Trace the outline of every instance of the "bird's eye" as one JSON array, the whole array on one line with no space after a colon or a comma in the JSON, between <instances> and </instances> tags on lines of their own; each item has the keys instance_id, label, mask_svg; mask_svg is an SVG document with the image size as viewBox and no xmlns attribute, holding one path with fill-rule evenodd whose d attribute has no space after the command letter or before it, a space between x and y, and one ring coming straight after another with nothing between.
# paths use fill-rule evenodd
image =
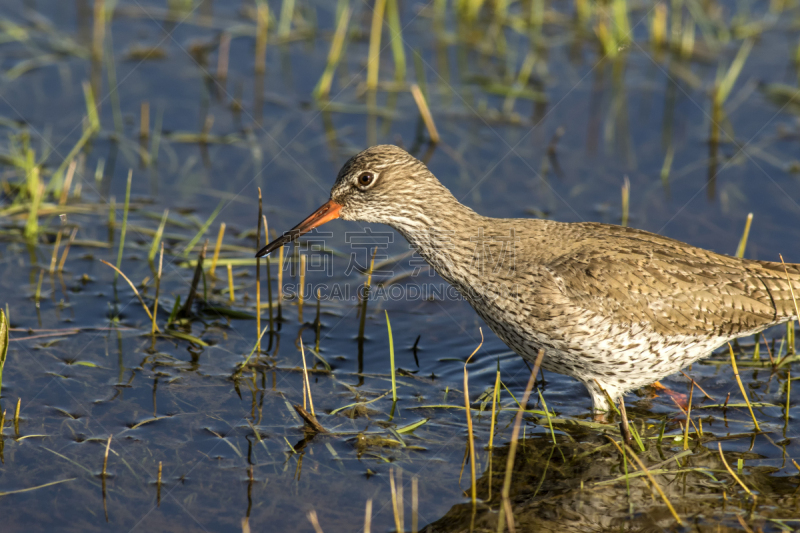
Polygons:
<instances>
[{"instance_id":1,"label":"bird's eye","mask_svg":"<svg viewBox=\"0 0 800 533\"><path fill-rule=\"evenodd\" d=\"M360 175L357 180L360 187L366 187L372 184L375 178L373 174L369 172L365 172Z\"/></svg>"}]
</instances>

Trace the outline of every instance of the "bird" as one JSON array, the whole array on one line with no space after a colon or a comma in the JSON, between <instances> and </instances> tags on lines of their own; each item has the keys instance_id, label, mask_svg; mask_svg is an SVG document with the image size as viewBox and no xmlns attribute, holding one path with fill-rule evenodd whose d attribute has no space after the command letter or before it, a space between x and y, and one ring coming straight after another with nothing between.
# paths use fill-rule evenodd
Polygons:
<instances>
[{"instance_id":1,"label":"bird","mask_svg":"<svg viewBox=\"0 0 800 533\"><path fill-rule=\"evenodd\" d=\"M800 264L743 259L716 253L640 229L593 222L564 222L535 218L493 218L481 215L459 201L420 160L395 145L375 145L355 155L343 165L330 192L330 199L302 222L258 251L256 257L263 257L314 228L334 219L386 224L397 230L443 279L454 286L492 330L509 348L532 363L541 348L545 351L542 368L577 379L588 389L594 414L608 412L624 394L653 383L706 356L732 340L798 318L793 294L800 293Z\"/></svg>"}]
</instances>

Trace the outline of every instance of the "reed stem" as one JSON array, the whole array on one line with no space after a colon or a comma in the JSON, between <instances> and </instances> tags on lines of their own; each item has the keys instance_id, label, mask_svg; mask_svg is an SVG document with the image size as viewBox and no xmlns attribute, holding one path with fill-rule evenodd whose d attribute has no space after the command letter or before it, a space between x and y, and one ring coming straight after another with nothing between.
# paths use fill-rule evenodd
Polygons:
<instances>
[{"instance_id":1,"label":"reed stem","mask_svg":"<svg viewBox=\"0 0 800 533\"><path fill-rule=\"evenodd\" d=\"M235 300L234 287L232 268L232 266L229 262L226 266L227 266L228 289L229 289L229 302L233 304Z\"/></svg>"},{"instance_id":2,"label":"reed stem","mask_svg":"<svg viewBox=\"0 0 800 533\"><path fill-rule=\"evenodd\" d=\"M387 0L375 0L371 26L367 68L367 80L366 85L368 90L373 91L377 88L380 62L380 56L383 20Z\"/></svg>"},{"instance_id":3,"label":"reed stem","mask_svg":"<svg viewBox=\"0 0 800 533\"><path fill-rule=\"evenodd\" d=\"M746 391L740 378L737 365L732 346L728 343L731 360L734 373L736 380L743 395L745 401L749 410L754 423L755 428L757 432L761 432L758 422L756 418L748 397Z\"/></svg>"},{"instance_id":4,"label":"reed stem","mask_svg":"<svg viewBox=\"0 0 800 533\"><path fill-rule=\"evenodd\" d=\"M534 383L544 356L544 349L540 349L532 371L530 376L516 416L508 453L504 481L501 494L503 506L500 515L504 517L510 531L515 531L513 514L511 509L510 496L511 481L522 418ZM502 517L498 522L498 527L501 526Z\"/></svg>"},{"instance_id":5,"label":"reed stem","mask_svg":"<svg viewBox=\"0 0 800 533\"><path fill-rule=\"evenodd\" d=\"M224 235L226 229L226 225L223 221L220 226L217 238L210 268L209 273L212 279L216 278L215 272L219 256L221 246L223 241Z\"/></svg>"},{"instance_id":6,"label":"reed stem","mask_svg":"<svg viewBox=\"0 0 800 533\"><path fill-rule=\"evenodd\" d=\"M307 392L308 396L308 403L312 416L316 416L315 413L308 374L304 349L302 338L300 338L301 352L303 365L304 379Z\"/></svg>"},{"instance_id":7,"label":"reed stem","mask_svg":"<svg viewBox=\"0 0 800 533\"><path fill-rule=\"evenodd\" d=\"M477 481L475 459L474 440L472 419L472 415L470 407L469 395L468 374L467 365L471 359L481 347L484 341L482 328L478 328L481 334L481 341L478 346L467 359L464 364L464 376L463 380L464 386L464 391L465 411L467 420L468 434L468 442L470 455L471 473L471 496L473 507L477 502L477 490L476 485ZM388 323L388 312L387 314L387 325Z\"/></svg>"}]
</instances>

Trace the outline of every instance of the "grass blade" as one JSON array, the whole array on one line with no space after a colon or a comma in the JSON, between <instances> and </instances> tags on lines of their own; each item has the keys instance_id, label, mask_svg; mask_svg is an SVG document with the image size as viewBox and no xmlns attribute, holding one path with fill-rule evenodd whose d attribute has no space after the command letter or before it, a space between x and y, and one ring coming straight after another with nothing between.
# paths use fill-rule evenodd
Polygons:
<instances>
[{"instance_id":1,"label":"grass blade","mask_svg":"<svg viewBox=\"0 0 800 533\"><path fill-rule=\"evenodd\" d=\"M325 69L313 93L314 98L319 99L327 99L329 95L334 74L341 58L350 17L351 12L348 5L341 13L331 45Z\"/></svg>"},{"instance_id":2,"label":"grass blade","mask_svg":"<svg viewBox=\"0 0 800 533\"><path fill-rule=\"evenodd\" d=\"M472 415L470 408L467 365L471 359L482 346L484 341L482 328L479 328L481 336L481 341L478 346L467 359L464 364L464 389L465 411L467 420L469 449L471 466L471 497L473 506L477 504L477 492L476 485L477 481L476 472ZM388 321L388 313L387 318Z\"/></svg>"},{"instance_id":3,"label":"grass blade","mask_svg":"<svg viewBox=\"0 0 800 533\"><path fill-rule=\"evenodd\" d=\"M631 448L625 445L626 450L628 451L630 456L638 465L648 478L650 481L652 486L655 487L664 502L679 525L683 525L683 523L669 500L650 472L642 462L636 455Z\"/></svg>"},{"instance_id":4,"label":"grass blade","mask_svg":"<svg viewBox=\"0 0 800 533\"><path fill-rule=\"evenodd\" d=\"M756 432L761 432L758 422L755 416L753 411L752 406L747 395L739 374L732 346L728 343L731 360L735 377L746 403L749 410L755 426Z\"/></svg>"},{"instance_id":5,"label":"grass blade","mask_svg":"<svg viewBox=\"0 0 800 533\"><path fill-rule=\"evenodd\" d=\"M2 392L2 383L3 371L7 356L9 340L9 326L8 317L1 308L0 310L0 392ZM2 433L0 430L0 438L2 437Z\"/></svg>"},{"instance_id":6,"label":"grass blade","mask_svg":"<svg viewBox=\"0 0 800 533\"><path fill-rule=\"evenodd\" d=\"M383 19L387 0L376 0L374 6L371 26L367 68L367 80L366 85L368 90L374 91L377 88L379 67Z\"/></svg>"},{"instance_id":7,"label":"grass blade","mask_svg":"<svg viewBox=\"0 0 800 533\"><path fill-rule=\"evenodd\" d=\"M526 405L541 364L544 354L544 349L540 349L531 374L529 379L518 411L516 416L511 438L507 460L504 481L502 489L502 500L503 504L501 517L498 521L498 531L502 531L504 516L510 532L514 533L514 520L509 497L515 457L520 428L525 406Z\"/></svg>"},{"instance_id":8,"label":"grass blade","mask_svg":"<svg viewBox=\"0 0 800 533\"><path fill-rule=\"evenodd\" d=\"M496 374L496 379L493 392L492 407L492 411L489 442L488 447L490 451L493 447L493 442L496 419L496 410L499 399L500 374L499 363L499 358L498 360L498 366Z\"/></svg>"},{"instance_id":9,"label":"grass blade","mask_svg":"<svg viewBox=\"0 0 800 533\"><path fill-rule=\"evenodd\" d=\"M386 14L387 22L390 33L390 44L392 49L395 65L395 77L396 81L401 82L405 80L406 74L406 59L404 49L404 43L402 35L402 28L400 22L397 0L387 0Z\"/></svg>"},{"instance_id":10,"label":"grass blade","mask_svg":"<svg viewBox=\"0 0 800 533\"><path fill-rule=\"evenodd\" d=\"M753 213L749 213L747 217L745 227L741 238L737 248L736 255L737 258L743 258L749 234L751 225L753 218Z\"/></svg>"},{"instance_id":11,"label":"grass blade","mask_svg":"<svg viewBox=\"0 0 800 533\"><path fill-rule=\"evenodd\" d=\"M146 313L151 321L154 320L153 316L135 286L131 281L120 269L115 266L104 260L100 259L102 263L110 267L116 271L119 276L120 274L123 278L129 285L139 300ZM157 325L155 330L158 330Z\"/></svg>"},{"instance_id":12,"label":"grass blade","mask_svg":"<svg viewBox=\"0 0 800 533\"><path fill-rule=\"evenodd\" d=\"M437 130L430 110L422 92L417 84L411 84L411 93L418 107L420 114L422 117L430 136L431 143L436 144L441 140Z\"/></svg>"},{"instance_id":13,"label":"grass blade","mask_svg":"<svg viewBox=\"0 0 800 533\"><path fill-rule=\"evenodd\" d=\"M219 213L227 201L222 200L215 209L197 233L185 248L182 253L182 257L186 258L199 240L200 240L211 225L216 217Z\"/></svg>"},{"instance_id":14,"label":"grass blade","mask_svg":"<svg viewBox=\"0 0 800 533\"><path fill-rule=\"evenodd\" d=\"M740 486L744 489L747 494L751 496L755 499L756 497L741 480L731 468L725 458L721 448L721 444L722 443L718 442L718 448L720 455L722 461L724 465L729 473Z\"/></svg>"},{"instance_id":15,"label":"grass blade","mask_svg":"<svg viewBox=\"0 0 800 533\"><path fill-rule=\"evenodd\" d=\"M389 341L390 358L391 372L392 392L392 396L393 402L397 402L396 383L396 376L394 356L394 349L392 331L390 322L388 314L388 310L385 310L386 319Z\"/></svg>"},{"instance_id":16,"label":"grass blade","mask_svg":"<svg viewBox=\"0 0 800 533\"><path fill-rule=\"evenodd\" d=\"M127 180L125 201L123 211L123 218L116 267L117 273L115 273L115 282L120 271L126 235L128 215L129 211L130 195L132 180L132 169L130 169Z\"/></svg>"},{"instance_id":17,"label":"grass blade","mask_svg":"<svg viewBox=\"0 0 800 533\"><path fill-rule=\"evenodd\" d=\"M215 273L216 268L220 250L223 241L226 225L223 221L220 226L217 239L215 246L211 264L209 271L209 275L213 278L212 279L216 278Z\"/></svg>"},{"instance_id":18,"label":"grass blade","mask_svg":"<svg viewBox=\"0 0 800 533\"><path fill-rule=\"evenodd\" d=\"M747 58L754 45L753 39L746 39L743 43L737 54L726 73L720 82L716 91L715 100L720 107L725 102L731 91L737 79L741 72Z\"/></svg>"},{"instance_id":19,"label":"grass blade","mask_svg":"<svg viewBox=\"0 0 800 533\"><path fill-rule=\"evenodd\" d=\"M168 217L169 209L165 209L160 223L148 254L148 261L152 263L158 250L163 234Z\"/></svg>"}]
</instances>

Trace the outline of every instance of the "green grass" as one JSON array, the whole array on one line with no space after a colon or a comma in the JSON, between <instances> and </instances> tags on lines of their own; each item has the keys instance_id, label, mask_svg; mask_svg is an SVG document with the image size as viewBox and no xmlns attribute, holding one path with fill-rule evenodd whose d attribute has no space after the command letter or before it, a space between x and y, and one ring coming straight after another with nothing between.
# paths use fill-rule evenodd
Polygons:
<instances>
[{"instance_id":1,"label":"green grass","mask_svg":"<svg viewBox=\"0 0 800 533\"><path fill-rule=\"evenodd\" d=\"M9 323L7 314L0 308L0 394L2 391L2 384L3 370L6 363L9 344ZM2 438L2 429L0 429L0 438Z\"/></svg>"},{"instance_id":2,"label":"green grass","mask_svg":"<svg viewBox=\"0 0 800 533\"><path fill-rule=\"evenodd\" d=\"M388 334L389 344L390 367L392 390L392 398L393 402L397 402L396 377L396 371L394 353L394 345L392 333L391 325L388 314L388 311L385 311L386 321Z\"/></svg>"},{"instance_id":3,"label":"green grass","mask_svg":"<svg viewBox=\"0 0 800 533\"><path fill-rule=\"evenodd\" d=\"M130 203L130 197L133 171L131 169L128 174L126 189L125 202L123 208L123 217L122 226L120 232L120 239L117 258L115 277L115 281L119 274L121 268L128 223L128 219Z\"/></svg>"}]
</instances>

